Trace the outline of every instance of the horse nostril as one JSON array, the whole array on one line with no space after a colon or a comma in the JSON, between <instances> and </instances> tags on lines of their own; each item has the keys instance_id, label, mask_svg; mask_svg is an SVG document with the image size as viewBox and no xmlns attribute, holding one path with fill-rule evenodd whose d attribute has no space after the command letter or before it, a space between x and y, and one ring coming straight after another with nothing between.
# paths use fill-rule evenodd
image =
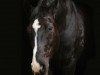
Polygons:
<instances>
[{"instance_id":1,"label":"horse nostril","mask_svg":"<svg viewBox=\"0 0 100 75\"><path fill-rule=\"evenodd\" d=\"M40 73L43 73L41 74L45 73L45 67L46 66L42 65L42 70L41 68Z\"/></svg>"}]
</instances>

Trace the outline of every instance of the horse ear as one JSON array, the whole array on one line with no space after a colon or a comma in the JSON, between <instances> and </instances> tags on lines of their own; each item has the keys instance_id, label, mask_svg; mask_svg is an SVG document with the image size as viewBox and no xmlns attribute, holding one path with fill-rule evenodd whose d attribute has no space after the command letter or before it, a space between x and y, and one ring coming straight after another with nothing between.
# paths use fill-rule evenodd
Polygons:
<instances>
[{"instance_id":1,"label":"horse ear","mask_svg":"<svg viewBox=\"0 0 100 75\"><path fill-rule=\"evenodd\" d=\"M54 7L52 12L53 14L53 18L55 19L58 11L59 9L59 1L56 1L55 4L55 9Z\"/></svg>"}]
</instances>

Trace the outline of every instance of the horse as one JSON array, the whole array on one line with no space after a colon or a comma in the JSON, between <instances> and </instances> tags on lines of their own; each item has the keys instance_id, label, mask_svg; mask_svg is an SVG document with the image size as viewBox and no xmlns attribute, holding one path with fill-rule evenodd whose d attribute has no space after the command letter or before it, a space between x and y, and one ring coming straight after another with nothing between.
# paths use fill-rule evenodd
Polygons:
<instances>
[{"instance_id":1,"label":"horse","mask_svg":"<svg viewBox=\"0 0 100 75\"><path fill-rule=\"evenodd\" d=\"M85 41L85 29L84 24L85 26L83 14L82 13L75 4L72 0L39 0L39 1L36 7L32 10L30 19L30 23L28 27L27 28L28 32L30 36L31 42L31 46L33 50L33 53L31 67L33 73L37 75L74 75L76 63L84 49Z\"/></svg>"}]
</instances>

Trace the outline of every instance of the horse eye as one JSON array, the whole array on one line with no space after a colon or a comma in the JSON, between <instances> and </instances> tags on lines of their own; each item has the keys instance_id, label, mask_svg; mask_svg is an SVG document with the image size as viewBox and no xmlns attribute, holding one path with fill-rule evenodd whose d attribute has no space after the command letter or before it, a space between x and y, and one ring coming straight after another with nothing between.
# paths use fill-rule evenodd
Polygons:
<instances>
[{"instance_id":1,"label":"horse eye","mask_svg":"<svg viewBox=\"0 0 100 75\"><path fill-rule=\"evenodd\" d=\"M53 29L49 27L48 30L52 30Z\"/></svg>"},{"instance_id":2,"label":"horse eye","mask_svg":"<svg viewBox=\"0 0 100 75\"><path fill-rule=\"evenodd\" d=\"M50 31L54 28L50 26L48 28L49 32Z\"/></svg>"}]
</instances>

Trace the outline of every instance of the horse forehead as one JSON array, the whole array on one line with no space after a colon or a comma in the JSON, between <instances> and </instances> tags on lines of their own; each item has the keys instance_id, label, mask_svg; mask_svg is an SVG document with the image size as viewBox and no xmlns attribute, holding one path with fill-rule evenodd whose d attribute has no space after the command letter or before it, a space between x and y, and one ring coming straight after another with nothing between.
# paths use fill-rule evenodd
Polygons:
<instances>
[{"instance_id":1,"label":"horse forehead","mask_svg":"<svg viewBox=\"0 0 100 75\"><path fill-rule=\"evenodd\" d=\"M40 25L39 24L39 20L37 19L35 19L33 23L32 28L36 31L42 26Z\"/></svg>"}]
</instances>

